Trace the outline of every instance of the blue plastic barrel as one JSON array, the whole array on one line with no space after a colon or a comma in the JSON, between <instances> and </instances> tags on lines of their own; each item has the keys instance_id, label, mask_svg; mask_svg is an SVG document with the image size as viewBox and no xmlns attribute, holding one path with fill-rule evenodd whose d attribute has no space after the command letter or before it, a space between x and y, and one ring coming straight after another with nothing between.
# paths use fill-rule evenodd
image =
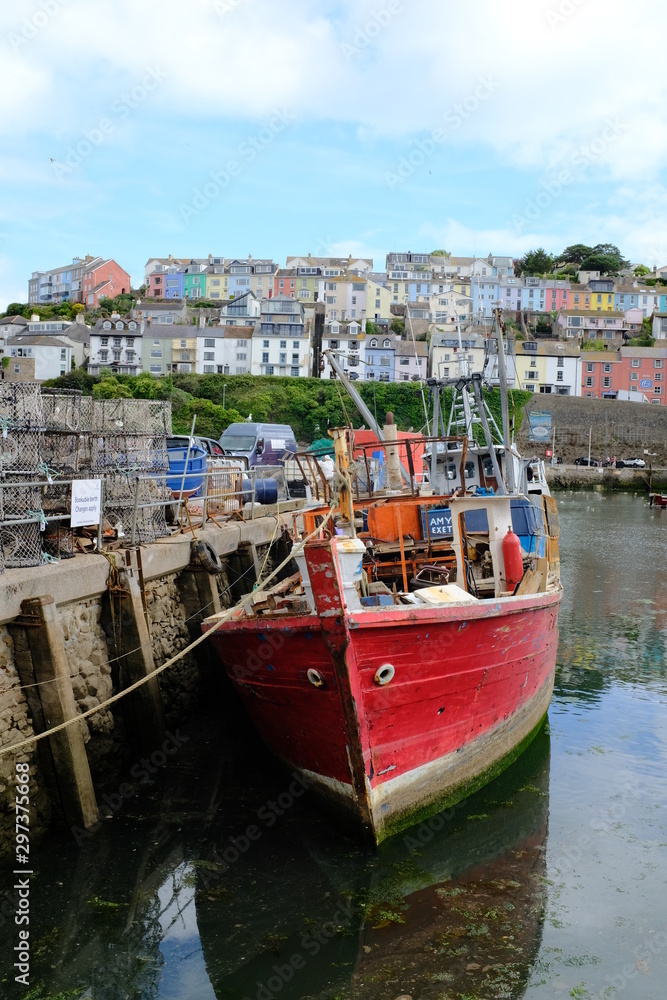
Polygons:
<instances>
[{"instance_id":1,"label":"blue plastic barrel","mask_svg":"<svg viewBox=\"0 0 667 1000\"><path fill-rule=\"evenodd\" d=\"M254 502L262 504L273 504L278 502L278 484L276 479L270 478L256 478L254 485ZM243 478L242 485L243 502L248 503L252 502L253 496L253 483L251 479Z\"/></svg>"},{"instance_id":2,"label":"blue plastic barrel","mask_svg":"<svg viewBox=\"0 0 667 1000\"><path fill-rule=\"evenodd\" d=\"M183 472L186 471L185 482L183 488L185 494L195 496L199 495L204 485L204 476L207 466L207 456L205 451L199 447L193 446L190 450L187 471L185 467L187 452L187 448L168 449L169 471L166 481L170 489L176 494L180 494L183 478Z\"/></svg>"}]
</instances>

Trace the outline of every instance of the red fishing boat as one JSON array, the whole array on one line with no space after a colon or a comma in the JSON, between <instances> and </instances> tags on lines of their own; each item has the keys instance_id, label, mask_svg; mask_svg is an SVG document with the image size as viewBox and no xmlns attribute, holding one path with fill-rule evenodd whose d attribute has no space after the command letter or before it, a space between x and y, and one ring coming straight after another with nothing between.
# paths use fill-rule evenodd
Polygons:
<instances>
[{"instance_id":1,"label":"red fishing boat","mask_svg":"<svg viewBox=\"0 0 667 1000\"><path fill-rule=\"evenodd\" d=\"M553 498L543 495L537 504L507 494L457 497L394 496L365 501L342 496L334 534L327 530L325 507L303 513L303 535L315 535L294 555L300 573L234 611L204 621L220 659L264 741L304 781L353 817L369 838L378 842L465 796L493 778L527 746L545 719L553 687L561 594L558 552L558 519ZM520 543L514 529L517 508L530 514L529 538Z\"/></svg>"},{"instance_id":2,"label":"red fishing boat","mask_svg":"<svg viewBox=\"0 0 667 1000\"><path fill-rule=\"evenodd\" d=\"M660 509L663 508L667 508L667 495L655 493L651 493L649 496L649 501L650 505Z\"/></svg>"},{"instance_id":3,"label":"red fishing boat","mask_svg":"<svg viewBox=\"0 0 667 1000\"><path fill-rule=\"evenodd\" d=\"M208 619L202 624L264 741L301 779L347 813L375 843L458 801L491 780L526 748L544 721L553 691L561 595L557 511L543 476L533 477L511 442L506 404L501 435L485 405L481 376L461 376L455 385L449 431L455 426L456 392L460 392L463 436L437 436L442 422L440 400L443 383L429 379L434 404L432 426L435 436L421 440L425 475L416 475L412 440L402 440L410 470L401 467L397 434L392 418L382 432L334 359L330 361L385 449L387 473L385 492L373 495L368 461L360 461L350 430L334 432L337 463L336 494L329 504L303 511L295 527L294 574L272 590L245 599L239 608ZM473 444L475 421L483 428L487 448ZM498 333L500 368L505 371L500 321ZM362 497L359 482L371 493Z\"/></svg>"}]
</instances>

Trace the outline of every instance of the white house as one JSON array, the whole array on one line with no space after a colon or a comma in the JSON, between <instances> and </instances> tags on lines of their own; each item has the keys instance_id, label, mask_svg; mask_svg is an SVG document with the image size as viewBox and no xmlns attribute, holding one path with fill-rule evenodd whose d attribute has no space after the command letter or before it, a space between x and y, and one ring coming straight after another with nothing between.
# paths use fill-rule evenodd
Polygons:
<instances>
[{"instance_id":1,"label":"white house","mask_svg":"<svg viewBox=\"0 0 667 1000\"><path fill-rule=\"evenodd\" d=\"M253 329L246 326L226 326L224 327L210 327L200 332L197 338L196 369L197 374L249 374L251 369L251 356Z\"/></svg>"},{"instance_id":2,"label":"white house","mask_svg":"<svg viewBox=\"0 0 667 1000\"><path fill-rule=\"evenodd\" d=\"M67 373L71 369L72 355L72 347L58 339L44 335L21 335L7 340L5 351L10 359L29 358L34 359L35 365L35 379L39 381L58 377Z\"/></svg>"},{"instance_id":3,"label":"white house","mask_svg":"<svg viewBox=\"0 0 667 1000\"><path fill-rule=\"evenodd\" d=\"M304 309L302 303L283 295L262 300L261 307L260 328L253 333L251 351L251 375L274 375L300 377L310 376L310 334L304 322Z\"/></svg>"},{"instance_id":4,"label":"white house","mask_svg":"<svg viewBox=\"0 0 667 1000\"><path fill-rule=\"evenodd\" d=\"M134 319L122 319L116 314L109 319L98 320L90 335L90 351L88 371L92 374L98 374L106 368L118 373L136 375L142 372L142 339L144 324Z\"/></svg>"},{"instance_id":5,"label":"white house","mask_svg":"<svg viewBox=\"0 0 667 1000\"><path fill-rule=\"evenodd\" d=\"M336 360L352 381L364 380L364 366L362 362L364 357L364 344L365 336L362 331L360 323L353 321L347 325L335 320L325 326L322 345L322 351L329 350L336 353ZM324 366L321 374L321 378L334 378L335 374L328 357L323 352Z\"/></svg>"}]
</instances>

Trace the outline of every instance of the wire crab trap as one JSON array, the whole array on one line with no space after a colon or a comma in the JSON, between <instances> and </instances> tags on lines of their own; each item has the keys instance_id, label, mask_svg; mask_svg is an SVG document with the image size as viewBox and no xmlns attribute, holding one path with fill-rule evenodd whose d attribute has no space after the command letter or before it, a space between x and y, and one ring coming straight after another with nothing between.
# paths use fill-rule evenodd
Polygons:
<instances>
[{"instance_id":1,"label":"wire crab trap","mask_svg":"<svg viewBox=\"0 0 667 1000\"><path fill-rule=\"evenodd\" d=\"M40 382L0 382L0 421L3 425L3 434L5 427L42 429L44 422Z\"/></svg>"},{"instance_id":2,"label":"wire crab trap","mask_svg":"<svg viewBox=\"0 0 667 1000\"><path fill-rule=\"evenodd\" d=\"M136 541L142 543L153 542L169 534L166 521L165 503L173 499L172 492L163 479L131 479L121 476L112 476L106 486L104 515L110 526L116 530L118 537L130 542L132 535L133 524L136 520L134 533Z\"/></svg>"},{"instance_id":3,"label":"wire crab trap","mask_svg":"<svg viewBox=\"0 0 667 1000\"><path fill-rule=\"evenodd\" d=\"M167 436L171 434L171 405L168 401L120 398L122 399L93 399L93 411L91 425L93 431L105 434L146 434Z\"/></svg>"},{"instance_id":4,"label":"wire crab trap","mask_svg":"<svg viewBox=\"0 0 667 1000\"><path fill-rule=\"evenodd\" d=\"M47 478L52 477L71 478L90 473L93 469L96 457L99 453L102 446L96 444L97 439L88 434L48 430L42 436L41 446L42 460L40 470Z\"/></svg>"},{"instance_id":5,"label":"wire crab trap","mask_svg":"<svg viewBox=\"0 0 667 1000\"><path fill-rule=\"evenodd\" d=\"M4 522L0 527L0 542L4 555L4 565L8 568L27 568L42 565L42 536L39 523L15 524Z\"/></svg>"},{"instance_id":6,"label":"wire crab trap","mask_svg":"<svg viewBox=\"0 0 667 1000\"><path fill-rule=\"evenodd\" d=\"M86 426L82 423L82 406L83 394L81 390L71 390L42 388L42 403L45 431L78 431L82 429L87 430Z\"/></svg>"}]
</instances>

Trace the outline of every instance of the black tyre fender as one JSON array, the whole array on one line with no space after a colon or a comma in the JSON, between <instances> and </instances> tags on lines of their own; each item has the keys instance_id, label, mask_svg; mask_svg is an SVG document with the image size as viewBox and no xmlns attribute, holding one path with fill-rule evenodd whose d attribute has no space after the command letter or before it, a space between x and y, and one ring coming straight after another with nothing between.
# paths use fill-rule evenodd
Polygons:
<instances>
[{"instance_id":1,"label":"black tyre fender","mask_svg":"<svg viewBox=\"0 0 667 1000\"><path fill-rule=\"evenodd\" d=\"M191 558L198 561L209 574L216 575L221 574L224 568L218 555L211 545L205 541L201 540L196 540L191 543Z\"/></svg>"}]
</instances>

